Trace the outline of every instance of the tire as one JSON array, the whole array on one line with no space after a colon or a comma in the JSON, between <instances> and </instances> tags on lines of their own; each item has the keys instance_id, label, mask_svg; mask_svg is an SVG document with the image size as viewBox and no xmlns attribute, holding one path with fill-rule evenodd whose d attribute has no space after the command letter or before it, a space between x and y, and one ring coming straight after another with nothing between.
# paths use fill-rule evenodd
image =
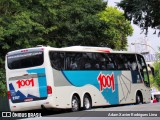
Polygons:
<instances>
[{"instance_id":1,"label":"tire","mask_svg":"<svg viewBox=\"0 0 160 120\"><path fill-rule=\"evenodd\" d=\"M80 102L78 98L75 96L73 96L72 99L71 104L72 106L71 111L74 112L79 111L80 107L79 101Z\"/></svg>"},{"instance_id":2,"label":"tire","mask_svg":"<svg viewBox=\"0 0 160 120\"><path fill-rule=\"evenodd\" d=\"M83 101L83 109L86 110L91 109L92 106L91 99L89 96L90 95L85 95Z\"/></svg>"},{"instance_id":3,"label":"tire","mask_svg":"<svg viewBox=\"0 0 160 120\"><path fill-rule=\"evenodd\" d=\"M142 104L143 103L142 98L142 96L138 94L136 96L136 104Z\"/></svg>"}]
</instances>

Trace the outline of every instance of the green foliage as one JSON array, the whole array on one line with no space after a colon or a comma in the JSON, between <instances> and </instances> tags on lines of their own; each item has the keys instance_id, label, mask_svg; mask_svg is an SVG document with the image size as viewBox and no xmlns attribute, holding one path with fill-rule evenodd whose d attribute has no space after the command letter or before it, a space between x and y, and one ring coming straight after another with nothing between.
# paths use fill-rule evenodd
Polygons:
<instances>
[{"instance_id":1,"label":"green foliage","mask_svg":"<svg viewBox=\"0 0 160 120\"><path fill-rule=\"evenodd\" d=\"M2 48L6 51L10 50L23 48L25 47L29 47L37 45L37 43L42 44L48 44L46 37L44 35L51 31L52 31L57 28L53 21L55 18L54 19L55 14L53 6L53 4L47 6L44 1L45 0L33 0L35 1L29 0L24 0L26 1L20 0L14 0L6 1L8 0L3 0L0 5L1 7L0 12L1 10L2 15L1 16L0 22L3 33L0 37L3 40L1 44L2 44Z\"/></svg>"},{"instance_id":2,"label":"green foliage","mask_svg":"<svg viewBox=\"0 0 160 120\"><path fill-rule=\"evenodd\" d=\"M0 96L6 96L7 90L6 91L6 86L5 73L4 69L1 68L0 71Z\"/></svg>"},{"instance_id":3,"label":"green foliage","mask_svg":"<svg viewBox=\"0 0 160 120\"><path fill-rule=\"evenodd\" d=\"M56 46L60 47L65 46L79 45L99 46L100 41L103 39L103 30L104 32L103 24L96 15L99 12L105 9L106 5L106 3L101 0L78 0L80 1L74 0L66 0L68 1L63 1L57 8L57 16L59 21L57 23L58 29L52 33L54 36L54 38L53 38L56 43Z\"/></svg>"},{"instance_id":4,"label":"green foliage","mask_svg":"<svg viewBox=\"0 0 160 120\"><path fill-rule=\"evenodd\" d=\"M159 13L160 7L160 1L158 0L121 0L121 2L117 4L119 5L117 6L121 7L124 11L124 14L126 18L130 20L130 21L133 20L133 23L138 25L144 30L146 30L145 34L147 35L148 31L148 27L153 27L151 28L159 29L160 31L160 26L159 28L160 22L160 11ZM160 32L159 30L158 36L160 36ZM156 30L155 33L156 35Z\"/></svg>"},{"instance_id":5,"label":"green foliage","mask_svg":"<svg viewBox=\"0 0 160 120\"><path fill-rule=\"evenodd\" d=\"M109 39L108 46L112 46L112 48L114 48L118 50L120 50L125 49L125 48L127 45L127 36L132 35L133 31L133 29L128 20L127 21L123 15L123 12L119 11L117 8L113 7L107 7L106 10L105 10L100 13L99 12L100 19L106 22L107 23L107 27L105 31L105 34L107 34L107 38Z\"/></svg>"},{"instance_id":6,"label":"green foliage","mask_svg":"<svg viewBox=\"0 0 160 120\"><path fill-rule=\"evenodd\" d=\"M154 80L154 84L160 91L160 62L158 61L157 60L154 64L154 69L155 73ZM160 60L160 53L158 56Z\"/></svg>"}]
</instances>

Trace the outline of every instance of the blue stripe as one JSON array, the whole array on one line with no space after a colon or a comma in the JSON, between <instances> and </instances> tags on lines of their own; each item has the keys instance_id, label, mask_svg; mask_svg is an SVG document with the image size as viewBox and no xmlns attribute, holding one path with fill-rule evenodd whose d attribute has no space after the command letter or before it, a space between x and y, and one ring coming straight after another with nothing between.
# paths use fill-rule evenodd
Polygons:
<instances>
[{"instance_id":1,"label":"blue stripe","mask_svg":"<svg viewBox=\"0 0 160 120\"><path fill-rule=\"evenodd\" d=\"M82 71L76 70L78 71L63 71L63 73L67 80L73 85L77 87L81 87L87 85L87 84L95 86L99 91L100 89L100 85L97 78L98 78L99 74L101 73L105 75L111 75L113 73L114 75L115 89L114 93L111 88L107 88L103 89L102 93L101 91L100 91L103 96L106 100L108 102L111 104L117 104L119 103L118 86L118 81L117 77L121 74L121 71L97 71L99 70L93 71Z\"/></svg>"},{"instance_id":2,"label":"blue stripe","mask_svg":"<svg viewBox=\"0 0 160 120\"><path fill-rule=\"evenodd\" d=\"M38 76L38 81L39 91L40 97L47 97L47 85L46 76ZM39 68L37 69L27 70L28 73L36 73L37 75L40 74L45 74L45 68Z\"/></svg>"}]
</instances>

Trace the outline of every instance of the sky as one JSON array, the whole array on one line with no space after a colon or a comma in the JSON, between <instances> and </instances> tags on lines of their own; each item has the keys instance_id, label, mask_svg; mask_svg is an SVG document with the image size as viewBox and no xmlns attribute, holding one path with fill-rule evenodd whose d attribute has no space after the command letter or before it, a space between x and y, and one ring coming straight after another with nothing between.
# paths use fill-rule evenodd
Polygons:
<instances>
[{"instance_id":1,"label":"sky","mask_svg":"<svg viewBox=\"0 0 160 120\"><path fill-rule=\"evenodd\" d=\"M133 52L149 52L151 54L155 54L153 53L158 52L158 47L160 47L160 36L159 38L157 34L155 34L153 36L153 34L155 30L154 30L150 28L148 33L147 38L144 34L144 33L141 34L142 31L141 30L137 25L134 25L132 24L134 30L133 35L128 37L128 51ZM108 0L108 7L109 6L116 6L116 2L120 2L122 0ZM131 45L131 43L142 43L143 45L140 44ZM107 1L107 0L103 0L106 1ZM146 45L143 44L148 44Z\"/></svg>"}]
</instances>

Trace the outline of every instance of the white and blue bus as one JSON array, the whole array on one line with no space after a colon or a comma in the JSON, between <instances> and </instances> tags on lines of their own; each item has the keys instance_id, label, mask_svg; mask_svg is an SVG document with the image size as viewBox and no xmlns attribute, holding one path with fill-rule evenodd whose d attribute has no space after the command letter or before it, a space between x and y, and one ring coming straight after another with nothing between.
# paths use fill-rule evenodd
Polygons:
<instances>
[{"instance_id":1,"label":"white and blue bus","mask_svg":"<svg viewBox=\"0 0 160 120\"><path fill-rule=\"evenodd\" d=\"M149 103L151 99L150 85L148 73L147 66L144 59L142 55L134 53L130 53L122 51L114 51L109 48L95 47L76 46L60 48L56 48L40 46L38 47L30 48L12 51L7 53L5 63L8 94L9 103L11 111L21 111L37 109L45 108L48 109L52 108L69 109L73 111L77 111L81 108L85 109L85 110L95 106L102 106L124 104L137 103Z\"/></svg>"}]
</instances>

